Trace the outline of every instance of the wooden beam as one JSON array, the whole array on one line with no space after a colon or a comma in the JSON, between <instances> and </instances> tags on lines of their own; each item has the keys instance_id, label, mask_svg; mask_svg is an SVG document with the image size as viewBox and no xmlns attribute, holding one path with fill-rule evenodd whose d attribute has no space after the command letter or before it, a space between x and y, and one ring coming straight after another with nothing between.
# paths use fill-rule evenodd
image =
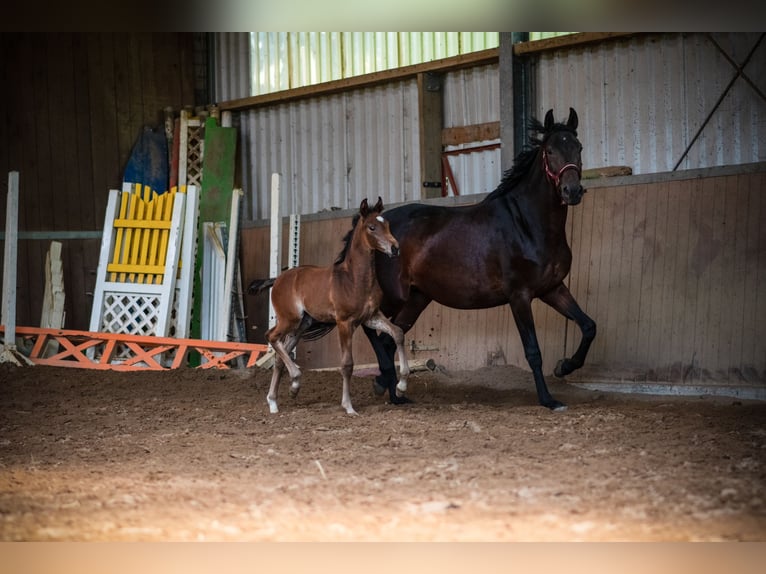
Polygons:
<instances>
[{"instance_id":1,"label":"wooden beam","mask_svg":"<svg viewBox=\"0 0 766 574\"><path fill-rule=\"evenodd\" d=\"M495 121L486 123L463 126L442 129L441 141L443 145L457 145L482 141L500 139L500 121Z\"/></svg>"},{"instance_id":2,"label":"wooden beam","mask_svg":"<svg viewBox=\"0 0 766 574\"><path fill-rule=\"evenodd\" d=\"M550 38L514 44L513 51L515 55L529 54L593 43L614 39L631 37L637 34L634 32L583 32Z\"/></svg>"},{"instance_id":3,"label":"wooden beam","mask_svg":"<svg viewBox=\"0 0 766 574\"><path fill-rule=\"evenodd\" d=\"M625 166L605 166L607 167L594 168L583 170L581 179L594 179L606 177L612 177L632 175L632 168Z\"/></svg>"},{"instance_id":4,"label":"wooden beam","mask_svg":"<svg viewBox=\"0 0 766 574\"><path fill-rule=\"evenodd\" d=\"M498 52L497 48L490 49L403 67L346 78L309 86L305 86L261 95L226 101L219 104L220 110L243 110L266 105L280 104L296 100L333 94L345 91L370 87L381 84L396 81L415 78L426 72L443 72L482 65L497 63L498 59Z\"/></svg>"},{"instance_id":5,"label":"wooden beam","mask_svg":"<svg viewBox=\"0 0 766 574\"><path fill-rule=\"evenodd\" d=\"M420 125L419 123L421 170L421 194L423 198L442 197L442 142L441 137L443 122L443 78L441 74L434 72L425 72L418 75L417 79Z\"/></svg>"}]
</instances>

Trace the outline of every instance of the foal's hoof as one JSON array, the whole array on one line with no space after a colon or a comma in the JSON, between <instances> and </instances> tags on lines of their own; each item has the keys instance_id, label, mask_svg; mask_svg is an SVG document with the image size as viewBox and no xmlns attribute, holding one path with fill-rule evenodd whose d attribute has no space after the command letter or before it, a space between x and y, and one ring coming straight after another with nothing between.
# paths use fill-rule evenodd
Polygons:
<instances>
[{"instance_id":1,"label":"foal's hoof","mask_svg":"<svg viewBox=\"0 0 766 574\"><path fill-rule=\"evenodd\" d=\"M375 395L380 396L381 396L386 392L387 388L379 383L377 379L376 378L373 382L373 391Z\"/></svg>"}]
</instances>

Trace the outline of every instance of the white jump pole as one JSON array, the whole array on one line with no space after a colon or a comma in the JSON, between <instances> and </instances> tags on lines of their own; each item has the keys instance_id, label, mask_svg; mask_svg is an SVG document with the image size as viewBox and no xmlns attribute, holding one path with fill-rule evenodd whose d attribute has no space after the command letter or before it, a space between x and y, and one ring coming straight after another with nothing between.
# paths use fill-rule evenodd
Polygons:
<instances>
[{"instance_id":1,"label":"white jump pole","mask_svg":"<svg viewBox=\"0 0 766 574\"><path fill-rule=\"evenodd\" d=\"M271 209L270 232L270 260L269 277L276 277L280 274L281 270L282 238L282 220L280 212L280 203L281 183L280 174L273 172L271 183ZM276 323L276 316L269 296L269 328L273 327Z\"/></svg>"},{"instance_id":2,"label":"white jump pole","mask_svg":"<svg viewBox=\"0 0 766 574\"><path fill-rule=\"evenodd\" d=\"M17 276L18 209L19 199L19 171L9 171L5 236L2 304L2 314L1 321L5 328L3 349L0 353L0 362L11 362L20 366L34 364L18 352L15 343Z\"/></svg>"}]
</instances>

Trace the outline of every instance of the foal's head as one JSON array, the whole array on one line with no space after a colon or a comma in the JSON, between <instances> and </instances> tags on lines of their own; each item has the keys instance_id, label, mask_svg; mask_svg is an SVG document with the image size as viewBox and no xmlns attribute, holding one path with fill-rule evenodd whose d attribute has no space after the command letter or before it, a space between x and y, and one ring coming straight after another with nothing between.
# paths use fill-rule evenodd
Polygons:
<instances>
[{"instance_id":1,"label":"foal's head","mask_svg":"<svg viewBox=\"0 0 766 574\"><path fill-rule=\"evenodd\" d=\"M380 251L391 257L399 254L399 245L397 240L391 233L389 226L389 222L381 215L383 208L382 200L379 196L377 203L371 209L366 198L361 202L359 212L359 220L356 225L362 235L362 240L370 249Z\"/></svg>"},{"instance_id":2,"label":"foal's head","mask_svg":"<svg viewBox=\"0 0 766 574\"><path fill-rule=\"evenodd\" d=\"M577 137L578 118L574 109L570 108L569 116L566 124L554 123L552 109L547 112L542 128L542 139L541 143L543 162L543 168L549 181L555 186L560 196L562 204L571 205L579 204L585 191L580 183L582 167L581 156L582 146Z\"/></svg>"}]
</instances>

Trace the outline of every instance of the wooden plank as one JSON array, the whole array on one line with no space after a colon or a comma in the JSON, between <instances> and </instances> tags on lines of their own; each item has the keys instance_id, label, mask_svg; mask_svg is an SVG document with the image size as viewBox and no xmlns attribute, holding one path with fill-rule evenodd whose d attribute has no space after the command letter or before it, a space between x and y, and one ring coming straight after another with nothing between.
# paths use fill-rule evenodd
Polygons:
<instances>
[{"instance_id":1,"label":"wooden plank","mask_svg":"<svg viewBox=\"0 0 766 574\"><path fill-rule=\"evenodd\" d=\"M586 169L582 171L581 179L585 180L602 178L607 177L615 177L632 175L633 169L628 166L605 166L603 167Z\"/></svg>"},{"instance_id":2,"label":"wooden plank","mask_svg":"<svg viewBox=\"0 0 766 574\"><path fill-rule=\"evenodd\" d=\"M441 142L443 146L450 145L457 145L489 140L500 139L500 121L448 128L443 128L441 134Z\"/></svg>"},{"instance_id":3,"label":"wooden plank","mask_svg":"<svg viewBox=\"0 0 766 574\"><path fill-rule=\"evenodd\" d=\"M671 307L672 319L670 356L681 370L672 374L672 381L682 381L692 373L692 363L693 349L690 343L692 339L689 334L693 332L693 320L697 286L689 272L689 257L691 233L691 212L690 207L694 200L692 186L688 180L673 183L674 208L669 217L677 229L677 237L673 249L675 260L672 269L673 294Z\"/></svg>"},{"instance_id":4,"label":"wooden plank","mask_svg":"<svg viewBox=\"0 0 766 574\"><path fill-rule=\"evenodd\" d=\"M638 335L636 347L636 355L638 363L644 367L647 371L654 367L653 342L657 335L653 329L653 322L656 316L655 285L655 277L659 275L662 267L662 245L658 236L658 229L661 224L657 222L662 213L659 200L661 192L657 187L647 187L646 207L645 241L644 248L642 255L639 298L640 296Z\"/></svg>"},{"instance_id":5,"label":"wooden plank","mask_svg":"<svg viewBox=\"0 0 766 574\"><path fill-rule=\"evenodd\" d=\"M742 346L740 363L743 374L747 380L759 377L758 364L763 368L763 358L766 353L763 352L763 322L759 321L758 306L759 294L763 294L763 283L766 278L766 269L758 261L758 254L766 250L766 241L764 237L763 215L762 184L766 183L763 176L757 175L740 176L747 181L748 201L745 216L745 267L743 277L744 298L747 302L744 306L742 320Z\"/></svg>"},{"instance_id":6,"label":"wooden plank","mask_svg":"<svg viewBox=\"0 0 766 574\"><path fill-rule=\"evenodd\" d=\"M493 48L448 58L436 60L422 64L411 65L384 71L366 74L320 84L276 92L268 94L226 101L219 104L220 110L244 110L266 105L281 104L295 100L329 95L351 90L367 88L400 80L409 80L417 77L421 74L432 72L441 73L469 67L492 64L498 62L498 48Z\"/></svg>"},{"instance_id":7,"label":"wooden plank","mask_svg":"<svg viewBox=\"0 0 766 574\"><path fill-rule=\"evenodd\" d=\"M652 308L653 312L653 355L652 360L657 381L668 381L670 376L670 365L671 361L670 350L672 333L671 328L672 308L672 270L675 263L674 253L671 247L676 243L677 226L672 212L672 193L673 183L666 182L659 186L658 202L657 240L661 247L660 256L655 271Z\"/></svg>"},{"instance_id":8,"label":"wooden plank","mask_svg":"<svg viewBox=\"0 0 766 574\"><path fill-rule=\"evenodd\" d=\"M719 335L719 344L717 362L717 370L722 381L730 382L733 374L732 362L735 346L739 343L735 331L741 328L741 312L738 311L744 303L741 293L742 276L737 274L735 266L737 255L737 225L739 206L742 194L737 185L737 176L729 176L722 179L723 218L721 222L721 247L719 263L721 275L721 302L728 305L728 309L721 313Z\"/></svg>"},{"instance_id":9,"label":"wooden plank","mask_svg":"<svg viewBox=\"0 0 766 574\"><path fill-rule=\"evenodd\" d=\"M420 147L420 173L421 197L425 198L442 197L441 185L442 179L442 159L441 132L443 124L443 78L433 74L419 74L417 78L418 92Z\"/></svg>"},{"instance_id":10,"label":"wooden plank","mask_svg":"<svg viewBox=\"0 0 766 574\"><path fill-rule=\"evenodd\" d=\"M694 352L695 368L695 382L698 382L700 376L709 377L705 373L709 366L709 331L710 327L709 314L710 305L715 303L710 277L709 265L714 248L713 239L713 228L715 200L715 181L711 178L702 181L701 191L697 200L699 207L699 214L697 218L691 264L698 281L698 293L697 306L695 312Z\"/></svg>"},{"instance_id":11,"label":"wooden plank","mask_svg":"<svg viewBox=\"0 0 766 574\"><path fill-rule=\"evenodd\" d=\"M581 32L555 37L525 42L521 42L514 44L513 49L514 55L519 55L530 54L560 49L570 47L579 46L618 39L628 38L636 35L636 33L630 32Z\"/></svg>"},{"instance_id":12,"label":"wooden plank","mask_svg":"<svg viewBox=\"0 0 766 574\"><path fill-rule=\"evenodd\" d=\"M200 194L198 236L202 239L204 222L213 222L228 221L230 216L231 194L234 187L234 171L237 133L235 128L220 127L214 118L208 118L205 123L205 153ZM191 332L192 337L198 337L201 331L202 284L199 270L202 266L202 249L198 249L196 261Z\"/></svg>"},{"instance_id":13,"label":"wooden plank","mask_svg":"<svg viewBox=\"0 0 766 574\"><path fill-rule=\"evenodd\" d=\"M627 236L630 255L629 264L626 268L626 279L629 284L625 320L623 355L625 365L637 364L637 351L642 299L641 281L643 258L646 239L646 221L647 202L646 185L630 186L626 191L630 201L624 206L630 217L631 221Z\"/></svg>"}]
</instances>

